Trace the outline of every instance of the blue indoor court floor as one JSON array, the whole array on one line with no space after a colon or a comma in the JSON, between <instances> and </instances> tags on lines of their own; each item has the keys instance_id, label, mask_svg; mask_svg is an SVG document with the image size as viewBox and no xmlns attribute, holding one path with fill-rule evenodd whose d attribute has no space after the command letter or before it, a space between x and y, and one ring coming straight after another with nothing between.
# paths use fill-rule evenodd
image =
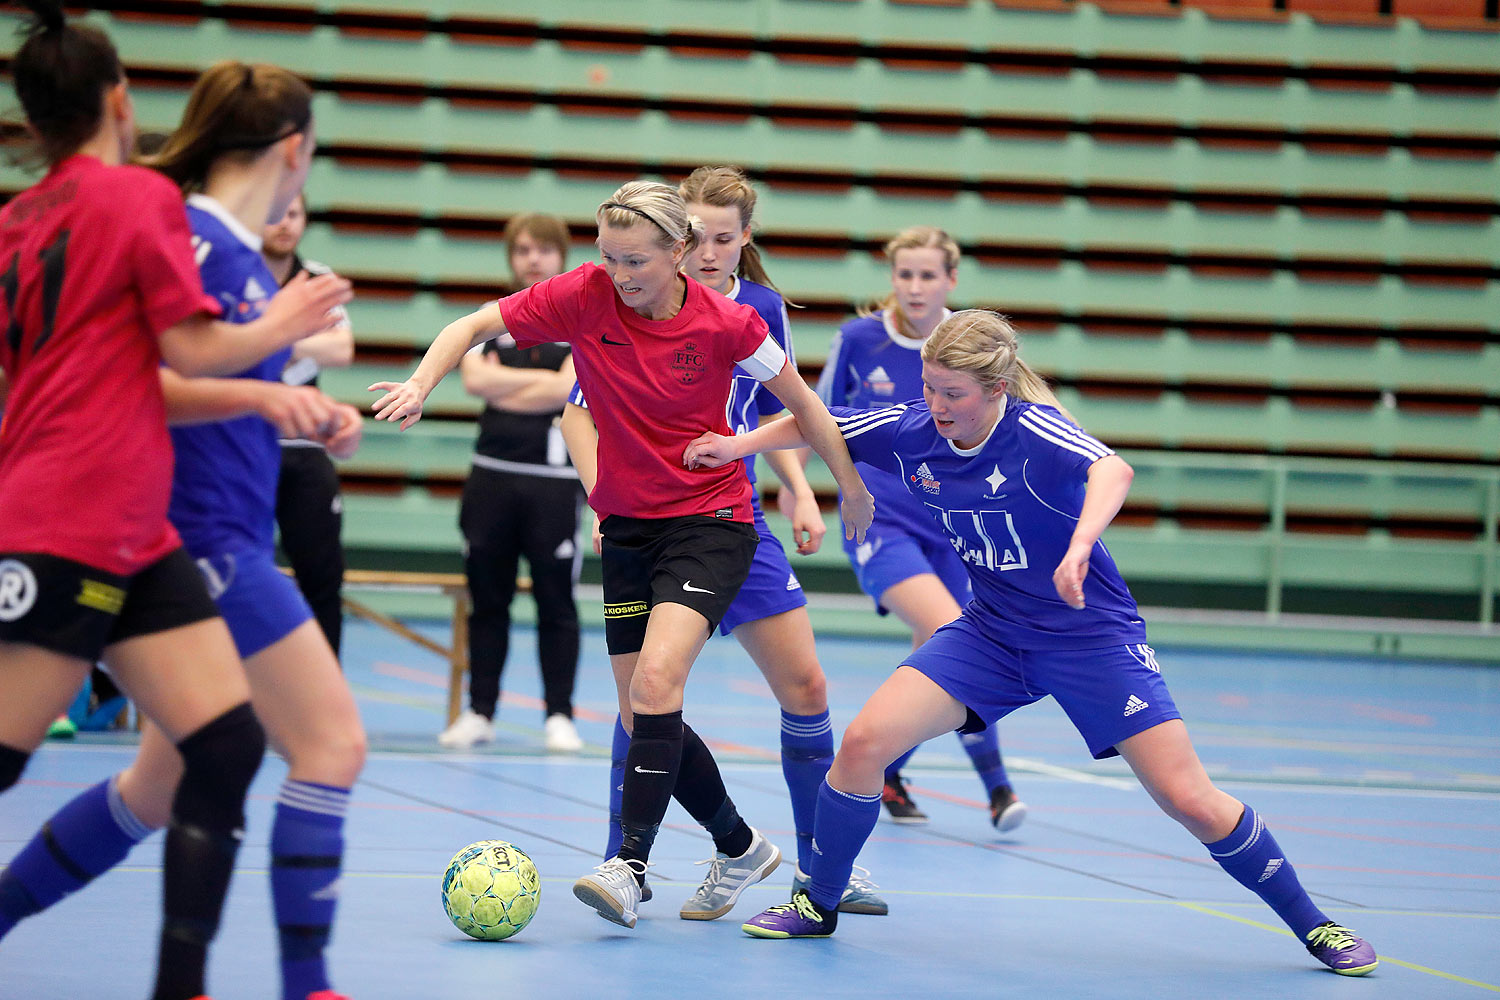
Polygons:
<instances>
[{"instance_id":1,"label":"blue indoor court floor","mask_svg":"<svg viewBox=\"0 0 1500 1000\"><path fill-rule=\"evenodd\" d=\"M776 942L745 937L739 922L787 896L796 841L777 758L778 710L745 654L729 639L710 642L689 683L686 717L714 747L741 813L782 848L789 860L718 922L681 921L675 911L699 880L712 843L674 804L653 855L655 897L632 932L603 921L571 896L571 881L594 865L605 841L608 742L615 704L600 632L586 631L577 703L585 754L552 758L542 753L533 632L518 627L496 744L469 755L437 752L446 694L446 664L373 626L350 622L344 657L371 735L372 753L351 811L343 895L332 955L336 986L357 1000L564 1000L577 997L970 996L1103 997L1450 998L1500 993L1500 672L1494 668L1160 649L1157 656L1211 775L1262 813L1317 903L1376 944L1383 963L1368 979L1346 979L1321 969L1261 902L1224 875L1187 833L1159 813L1118 761L1094 762L1057 706L1048 700L1009 717L1000 728L1014 784L1032 811L1024 826L1004 837L991 831L977 781L956 739L944 737L923 748L905 772L931 823L899 827L883 819L860 859L892 905L888 917L844 915L832 940ZM155 836L92 887L18 928L0 944L0 1000L148 996L158 918L160 838ZM285 767L269 758L252 791L249 828L211 971L215 1000L275 1000L274 943L265 873L270 810ZM542 904L533 924L507 943L468 941L443 914L438 881L450 857L468 842L508 839L532 855L542 875ZM0 861L7 860L55 807L129 761L129 737L110 733L44 746L17 788L0 799ZM892 641L820 640L837 733L906 649Z\"/></svg>"}]
</instances>

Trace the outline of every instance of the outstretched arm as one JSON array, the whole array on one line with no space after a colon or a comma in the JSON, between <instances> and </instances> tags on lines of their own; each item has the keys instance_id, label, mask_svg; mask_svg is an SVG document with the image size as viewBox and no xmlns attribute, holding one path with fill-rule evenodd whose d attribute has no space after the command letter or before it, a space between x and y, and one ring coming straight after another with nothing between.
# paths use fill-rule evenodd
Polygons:
<instances>
[{"instance_id":1,"label":"outstretched arm","mask_svg":"<svg viewBox=\"0 0 1500 1000\"><path fill-rule=\"evenodd\" d=\"M272 353L320 331L338 319L329 312L352 298L350 282L331 273L309 278L304 272L291 280L271 299L262 315L252 322L241 324L224 323L201 312L161 332L159 344L163 358L172 369L186 376L232 375L244 371Z\"/></svg>"},{"instance_id":2,"label":"outstretched arm","mask_svg":"<svg viewBox=\"0 0 1500 1000\"><path fill-rule=\"evenodd\" d=\"M441 379L457 365L469 349L486 340L508 338L502 315L497 302L492 302L478 310L447 325L433 341L416 370L404 383L378 382L371 385L370 390L384 393L372 406L376 420L401 421L400 429L405 430L420 419L426 398ZM505 340L501 346L509 346L511 341Z\"/></svg>"},{"instance_id":3,"label":"outstretched arm","mask_svg":"<svg viewBox=\"0 0 1500 1000\"><path fill-rule=\"evenodd\" d=\"M774 420L744 434L725 436L710 432L701 435L687 446L684 453L684 465L689 468L717 468L755 454L798 447L805 444L799 424L792 416L786 416Z\"/></svg>"},{"instance_id":4,"label":"outstretched arm","mask_svg":"<svg viewBox=\"0 0 1500 1000\"><path fill-rule=\"evenodd\" d=\"M1066 553L1054 573L1054 585L1060 597L1076 610L1084 608L1083 583L1089 571L1089 562L1093 547L1119 510L1127 496L1133 477L1133 468L1117 455L1110 455L1089 465L1085 495L1079 518Z\"/></svg>"},{"instance_id":5,"label":"outstretched arm","mask_svg":"<svg viewBox=\"0 0 1500 1000\"><path fill-rule=\"evenodd\" d=\"M776 376L764 383L786 407L797 423L801 436L823 459L838 483L842 497L841 505L847 536L862 541L866 530L873 519L874 501L856 469L837 425L827 408L805 383L789 361Z\"/></svg>"}]
</instances>

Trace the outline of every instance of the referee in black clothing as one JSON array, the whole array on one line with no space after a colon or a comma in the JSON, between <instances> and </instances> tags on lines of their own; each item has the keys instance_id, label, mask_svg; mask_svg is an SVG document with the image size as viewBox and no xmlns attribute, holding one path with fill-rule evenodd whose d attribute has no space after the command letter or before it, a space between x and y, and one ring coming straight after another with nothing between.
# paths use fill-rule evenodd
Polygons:
<instances>
[{"instance_id":1,"label":"referee in black clothing","mask_svg":"<svg viewBox=\"0 0 1500 1000\"><path fill-rule=\"evenodd\" d=\"M556 423L575 380L570 351L565 343L501 349L490 342L472 350L460 363L464 389L485 402L471 471L461 501L460 524L465 540L465 567L473 605L469 623L469 708L438 737L444 747L463 748L492 740L502 671L508 654L511 606L521 556L527 560L537 612L537 638L545 701L544 743L550 752L575 752L583 747L572 718L572 698L579 656L579 621L573 593L581 564L580 515L585 496ZM568 244L567 225L550 215L528 214L513 217L503 233L517 287L526 287L564 271Z\"/></svg>"},{"instance_id":2,"label":"referee in black clothing","mask_svg":"<svg viewBox=\"0 0 1500 1000\"><path fill-rule=\"evenodd\" d=\"M341 590L345 566L341 537L343 504L337 470L321 444L303 439L281 440L282 463L278 487L276 513L282 548L287 554L298 585L337 656L340 652L342 625ZM354 337L345 312L340 323L320 333L297 342L281 380L289 385L316 385L321 368L349 366L354 357ZM282 219L264 229L262 254L280 286L304 269L314 275L328 272L327 266L298 256L297 249L307 224L305 200L299 195Z\"/></svg>"}]
</instances>

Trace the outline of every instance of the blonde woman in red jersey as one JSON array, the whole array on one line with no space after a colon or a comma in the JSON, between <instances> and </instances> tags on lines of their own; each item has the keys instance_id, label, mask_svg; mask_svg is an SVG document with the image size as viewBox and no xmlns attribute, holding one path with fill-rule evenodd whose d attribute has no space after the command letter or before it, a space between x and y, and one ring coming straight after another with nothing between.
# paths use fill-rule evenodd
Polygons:
<instances>
[{"instance_id":1,"label":"blonde woman in red jersey","mask_svg":"<svg viewBox=\"0 0 1500 1000\"><path fill-rule=\"evenodd\" d=\"M227 630L166 516L173 461L158 370L162 362L193 376L237 371L326 324L326 311L348 299L348 284L337 277L299 282L256 323L230 327L213 319L219 307L201 291L181 198L170 182L145 169L122 166L134 142L133 108L116 51L102 31L68 24L56 4L34 0L35 23L11 64L16 88L49 173L0 210L0 359L8 387L6 423L0 442L0 706L0 791L13 785L51 722L73 697L96 659L103 659L127 692L178 746L186 771L173 802L164 860L164 911L155 1000L201 998L207 947L217 926L241 830L245 792L264 752L265 736L248 705L248 687ZM50 861L83 882L114 863L119 841L49 844ZM25 877L37 859L22 851L0 877L0 935L37 903L25 893ZM87 807L114 811L122 799L113 780L84 795Z\"/></svg>"},{"instance_id":2,"label":"blonde woman in red jersey","mask_svg":"<svg viewBox=\"0 0 1500 1000\"><path fill-rule=\"evenodd\" d=\"M735 365L759 378L786 406L843 487L848 529L861 534L873 515L872 503L829 414L787 360L757 313L686 278L678 268L699 237L675 188L640 180L621 187L596 213L602 266L589 263L486 306L443 329L407 383L377 383L376 417L414 424L431 389L474 345L497 338L518 343L570 342L580 385L599 430L598 477L589 502L602 521L606 637L622 709L634 716L622 804L623 841L619 854L575 882L574 894L610 921L633 928L652 841L673 795L713 836L719 854L708 919L728 911L745 887L767 876L780 862L780 851L738 817L707 746L682 720L683 691L690 667L746 577L758 538L752 522L749 484L742 467L705 477L681 467L681 452L703 427L727 428L725 411Z\"/></svg>"}]
</instances>

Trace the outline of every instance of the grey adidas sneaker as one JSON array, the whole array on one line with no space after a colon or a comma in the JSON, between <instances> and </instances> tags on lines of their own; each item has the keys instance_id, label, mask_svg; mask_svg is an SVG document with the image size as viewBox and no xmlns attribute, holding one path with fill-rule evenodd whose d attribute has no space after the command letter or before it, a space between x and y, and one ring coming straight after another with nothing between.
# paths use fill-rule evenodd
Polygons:
<instances>
[{"instance_id":1,"label":"grey adidas sneaker","mask_svg":"<svg viewBox=\"0 0 1500 1000\"><path fill-rule=\"evenodd\" d=\"M602 918L632 929L637 920L637 908L641 900L641 887L637 875L643 875L647 866L643 862L616 857L603 862L590 873L578 879L574 884L573 891L576 898L595 909Z\"/></svg>"},{"instance_id":2,"label":"grey adidas sneaker","mask_svg":"<svg viewBox=\"0 0 1500 1000\"><path fill-rule=\"evenodd\" d=\"M856 865L837 908L838 912L871 915L888 915L889 907L886 901L874 891L878 886L872 881L868 870ZM810 877L799 868L795 870L792 886L794 893L798 891L806 892L810 887Z\"/></svg>"},{"instance_id":3,"label":"grey adidas sneaker","mask_svg":"<svg viewBox=\"0 0 1500 1000\"><path fill-rule=\"evenodd\" d=\"M683 919L700 920L716 919L729 911L746 887L763 879L778 867L781 860L780 850L752 828L753 839L750 847L742 857L732 858L717 851L714 857L697 863L710 865L707 875L693 896L681 906L680 915Z\"/></svg>"}]
</instances>

